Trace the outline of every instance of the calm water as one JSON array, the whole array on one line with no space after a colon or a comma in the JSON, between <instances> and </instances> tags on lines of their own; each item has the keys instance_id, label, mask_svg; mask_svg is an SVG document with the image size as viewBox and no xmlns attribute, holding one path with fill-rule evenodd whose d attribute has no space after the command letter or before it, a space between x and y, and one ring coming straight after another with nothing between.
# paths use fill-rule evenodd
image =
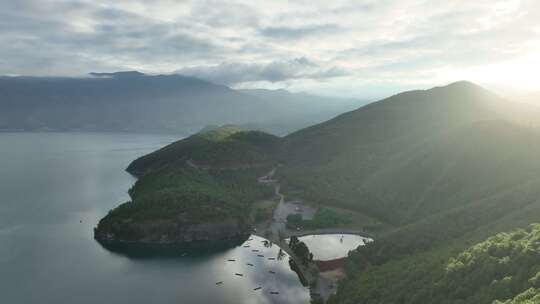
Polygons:
<instances>
[{"instance_id":1,"label":"calm water","mask_svg":"<svg viewBox=\"0 0 540 304\"><path fill-rule=\"evenodd\" d=\"M357 235L345 234L322 234L320 235L311 235L298 238L305 243L313 254L315 260L329 260L346 257L349 251L354 250L368 242L372 239L362 237Z\"/></svg>"},{"instance_id":2,"label":"calm water","mask_svg":"<svg viewBox=\"0 0 540 304\"><path fill-rule=\"evenodd\" d=\"M279 249L275 245L267 249L258 237L250 241L250 248L238 247L223 251L201 254L191 252L184 256L179 252L179 257L135 259L108 251L93 240L92 229L100 218L110 209L128 199L126 192L135 180L123 171L131 160L177 139L171 136L119 134L81 133L0 133L0 302L9 304L28 303L231 303L307 303L309 298L307 289L301 286L296 275L289 269L286 257L281 260L268 260L268 257L277 257ZM281 295L270 295L269 291L279 291ZM243 277L235 276L234 273L243 273ZM263 290L252 291L261 285ZM218 281L223 281L223 285L214 285ZM226 261L235 258L235 263Z\"/></svg>"}]
</instances>

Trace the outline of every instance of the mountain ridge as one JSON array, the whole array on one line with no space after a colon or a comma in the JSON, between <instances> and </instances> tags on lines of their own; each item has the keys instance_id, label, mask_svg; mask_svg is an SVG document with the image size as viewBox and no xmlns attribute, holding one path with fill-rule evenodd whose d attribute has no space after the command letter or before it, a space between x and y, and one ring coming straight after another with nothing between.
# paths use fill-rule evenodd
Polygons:
<instances>
[{"instance_id":1,"label":"mountain ridge","mask_svg":"<svg viewBox=\"0 0 540 304\"><path fill-rule=\"evenodd\" d=\"M288 114L295 103L299 102L298 98L289 100L292 104L275 102L266 98L246 94L223 85L218 85L196 78L176 74L148 75L135 71L103 73L92 72L89 77L48 77L6 76L0 77L0 130L102 131L157 132L191 134L208 125L234 124L281 134L285 134L315 122L324 120L347 109L338 104L333 107L322 109L322 115L317 107L303 107L302 111Z\"/></svg>"},{"instance_id":2,"label":"mountain ridge","mask_svg":"<svg viewBox=\"0 0 540 304\"><path fill-rule=\"evenodd\" d=\"M208 198L203 201L205 207L217 206L217 210L229 210L228 216L247 216L252 205L247 200L240 205L230 199L235 189L243 188L255 198L264 197L264 192L253 183L258 170L276 168L274 178L279 180L281 193L314 206L354 211L382 225L362 226L375 240L351 253L346 265L347 278L341 281L336 295L330 298L330 303L480 304L492 304L491 299L504 301L517 297L529 286L520 279L504 279L520 285L501 296L488 288L454 291L459 279L443 280L447 265L474 245L495 234L526 226L540 219L540 163L536 160L540 154L540 130L515 113L528 112L528 107L514 104L470 82L457 82L447 86L401 93L303 129L281 138L243 131L212 130L208 132L224 132L224 136L211 136L207 142L203 133L173 144L134 161L129 169L140 177L132 196L135 205L124 204L100 222L102 232L125 233L124 223L132 217L155 221L152 202L161 202L170 209L178 203L183 208L189 207L195 218L201 218L202 213L196 198ZM222 177L231 178L230 174L236 175L233 190L224 186ZM263 161L265 167L243 166L252 160ZM487 271L485 282L503 279ZM229 200L216 199L213 188ZM199 181L195 187L190 186L189 180ZM136 234L139 239L146 239L144 234ZM184 186L192 191L186 196ZM128 223L137 228L138 221ZM198 167L197 162L211 165ZM244 225L238 231L247 231Z\"/></svg>"}]
</instances>

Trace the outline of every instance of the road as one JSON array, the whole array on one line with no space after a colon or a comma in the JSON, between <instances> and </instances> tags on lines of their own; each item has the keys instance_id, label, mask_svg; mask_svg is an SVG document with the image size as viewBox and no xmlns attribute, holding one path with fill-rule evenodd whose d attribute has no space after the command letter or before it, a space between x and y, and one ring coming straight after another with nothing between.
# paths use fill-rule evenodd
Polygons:
<instances>
[{"instance_id":1,"label":"road","mask_svg":"<svg viewBox=\"0 0 540 304\"><path fill-rule=\"evenodd\" d=\"M315 288L311 289L311 294L320 296L325 302L331 294L335 293L335 284L337 280L332 278L332 273L327 273L315 276L313 274L318 273L317 266L313 263L309 263L306 267L301 263L289 247L285 239L295 236L302 236L314 234L347 234L366 235L364 231L338 229L334 228L328 229L306 230L288 230L286 227L287 216L291 214L301 214L304 219L311 219L314 215L317 209L304 205L302 205L300 201L286 202L285 197L281 192L281 186L279 182L273 178L277 168L273 168L268 174L258 178L258 182L273 185L275 190L275 196L280 200L273 211L272 219L271 221L258 226L255 235L257 235L270 240L284 250L296 263L299 267L300 275L310 284L316 281L317 283Z\"/></svg>"}]
</instances>

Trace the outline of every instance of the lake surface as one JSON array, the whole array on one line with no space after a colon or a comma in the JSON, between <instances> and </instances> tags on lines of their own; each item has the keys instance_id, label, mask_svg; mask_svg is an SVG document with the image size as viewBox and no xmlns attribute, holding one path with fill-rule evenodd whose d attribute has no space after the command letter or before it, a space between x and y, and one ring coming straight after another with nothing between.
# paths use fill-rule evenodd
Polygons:
<instances>
[{"instance_id":1,"label":"lake surface","mask_svg":"<svg viewBox=\"0 0 540 304\"><path fill-rule=\"evenodd\" d=\"M356 249L360 246L372 240L358 235L346 234L321 234L319 235L309 235L298 238L305 243L313 254L315 260L323 260L323 261L336 259L348 256L348 252Z\"/></svg>"},{"instance_id":2,"label":"lake surface","mask_svg":"<svg viewBox=\"0 0 540 304\"><path fill-rule=\"evenodd\" d=\"M216 252L179 252L178 256L163 258L132 258L106 250L93 240L93 227L109 210L128 200L127 191L135 180L123 170L132 160L178 139L174 136L98 133L0 133L0 295L2 303L16 304L21 303L187 303L309 303L308 290L301 285L295 273L289 269L287 256L278 261L279 248L273 246L268 248L256 237L241 246ZM270 295L269 291L279 291L280 295ZM260 286L264 288L257 291L252 290ZM243 273L242 278L234 273Z\"/></svg>"}]
</instances>

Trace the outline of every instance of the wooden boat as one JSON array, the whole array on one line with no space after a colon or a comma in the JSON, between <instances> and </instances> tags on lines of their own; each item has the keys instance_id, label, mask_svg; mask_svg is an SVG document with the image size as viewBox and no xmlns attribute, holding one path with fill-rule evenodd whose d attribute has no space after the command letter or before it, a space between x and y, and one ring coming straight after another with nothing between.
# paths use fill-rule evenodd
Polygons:
<instances>
[{"instance_id":1,"label":"wooden boat","mask_svg":"<svg viewBox=\"0 0 540 304\"><path fill-rule=\"evenodd\" d=\"M236 277L237 276L243 277L243 274L239 273L235 273Z\"/></svg>"},{"instance_id":2,"label":"wooden boat","mask_svg":"<svg viewBox=\"0 0 540 304\"><path fill-rule=\"evenodd\" d=\"M217 282L214 284L219 285L223 284L223 281L221 281Z\"/></svg>"},{"instance_id":3,"label":"wooden boat","mask_svg":"<svg viewBox=\"0 0 540 304\"><path fill-rule=\"evenodd\" d=\"M262 287L258 287L253 289L254 291L262 289Z\"/></svg>"},{"instance_id":4,"label":"wooden boat","mask_svg":"<svg viewBox=\"0 0 540 304\"><path fill-rule=\"evenodd\" d=\"M237 260L233 259L228 259L227 261L231 262L235 262Z\"/></svg>"}]
</instances>

